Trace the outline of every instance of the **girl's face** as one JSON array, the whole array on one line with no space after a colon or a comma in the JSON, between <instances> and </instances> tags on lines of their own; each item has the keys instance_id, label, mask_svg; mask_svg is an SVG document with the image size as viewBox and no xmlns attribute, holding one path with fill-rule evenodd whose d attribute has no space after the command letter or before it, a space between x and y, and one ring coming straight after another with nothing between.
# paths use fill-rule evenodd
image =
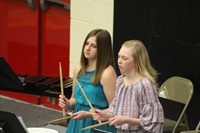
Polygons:
<instances>
[{"instance_id":1,"label":"girl's face","mask_svg":"<svg viewBox=\"0 0 200 133\"><path fill-rule=\"evenodd\" d=\"M87 58L89 60L95 60L97 56L97 50L96 37L94 36L92 37L90 37L88 38L84 47L84 54L85 58Z\"/></svg>"},{"instance_id":2,"label":"girl's face","mask_svg":"<svg viewBox=\"0 0 200 133\"><path fill-rule=\"evenodd\" d=\"M134 60L132 56L132 48L130 48L122 46L122 47L119 52L118 55L118 66L121 73L122 74L126 75L127 74L131 71L135 69L135 64Z\"/></svg>"}]
</instances>

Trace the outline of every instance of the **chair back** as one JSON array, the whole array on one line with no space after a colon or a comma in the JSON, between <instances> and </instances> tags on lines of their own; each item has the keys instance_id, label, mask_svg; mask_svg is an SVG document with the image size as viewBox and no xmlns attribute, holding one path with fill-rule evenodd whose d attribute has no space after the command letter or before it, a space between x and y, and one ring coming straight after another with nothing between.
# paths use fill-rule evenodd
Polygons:
<instances>
[{"instance_id":1,"label":"chair back","mask_svg":"<svg viewBox=\"0 0 200 133\"><path fill-rule=\"evenodd\" d=\"M188 79L181 77L176 76L172 77L166 80L161 86L159 90L159 96L165 98L176 101L182 103L186 104L187 103L189 102L193 94L193 83Z\"/></svg>"},{"instance_id":2,"label":"chair back","mask_svg":"<svg viewBox=\"0 0 200 133\"><path fill-rule=\"evenodd\" d=\"M188 79L181 77L177 76L173 76L165 81L161 86L158 93L160 97L174 101L184 104L184 105L183 109L182 109L177 121L174 127L173 132L175 132L178 126L183 118L185 114L185 112L189 104L193 94L194 86L193 88L193 83Z\"/></svg>"},{"instance_id":3,"label":"chair back","mask_svg":"<svg viewBox=\"0 0 200 133\"><path fill-rule=\"evenodd\" d=\"M198 130L196 131L200 130L200 121L199 121L198 125L197 125L195 130Z\"/></svg>"},{"instance_id":4,"label":"chair back","mask_svg":"<svg viewBox=\"0 0 200 133\"><path fill-rule=\"evenodd\" d=\"M198 124L199 125L197 125L195 130L183 131L179 133L200 133L200 120Z\"/></svg>"}]
</instances>

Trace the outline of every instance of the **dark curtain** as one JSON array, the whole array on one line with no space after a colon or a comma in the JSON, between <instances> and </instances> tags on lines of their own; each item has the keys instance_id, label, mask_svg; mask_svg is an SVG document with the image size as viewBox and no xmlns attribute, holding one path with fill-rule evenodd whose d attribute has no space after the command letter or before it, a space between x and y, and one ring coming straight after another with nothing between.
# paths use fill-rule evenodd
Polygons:
<instances>
[{"instance_id":1,"label":"dark curtain","mask_svg":"<svg viewBox=\"0 0 200 133\"><path fill-rule=\"evenodd\" d=\"M152 64L159 73L158 82L160 85L168 78L172 76L181 76L189 79L193 82L194 86L194 94L188 109L187 111L189 122L191 129L195 128L197 123L200 119L200 62L200 7L199 9L200 1L198 0L161 0L163 1L155 0L148 1L144 0L127 0L123 1L119 0L115 0L114 9L114 46L115 56L116 58L120 47L123 42L130 39L138 39L144 42L148 50L151 60ZM118 69L115 70L119 73Z\"/></svg>"}]
</instances>

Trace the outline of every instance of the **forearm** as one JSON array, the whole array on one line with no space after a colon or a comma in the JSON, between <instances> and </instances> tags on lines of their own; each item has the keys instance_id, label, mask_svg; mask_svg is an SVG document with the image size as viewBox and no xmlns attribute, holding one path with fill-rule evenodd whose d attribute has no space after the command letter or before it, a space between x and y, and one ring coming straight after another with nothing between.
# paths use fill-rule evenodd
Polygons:
<instances>
[{"instance_id":1,"label":"forearm","mask_svg":"<svg viewBox=\"0 0 200 133\"><path fill-rule=\"evenodd\" d=\"M69 102L69 106L66 108L70 109L73 109L76 104L76 99L74 98L70 98Z\"/></svg>"},{"instance_id":2,"label":"forearm","mask_svg":"<svg viewBox=\"0 0 200 133\"><path fill-rule=\"evenodd\" d=\"M131 125L137 126L141 125L140 120L139 118L133 118L127 117L126 119L126 123L130 124Z\"/></svg>"},{"instance_id":3,"label":"forearm","mask_svg":"<svg viewBox=\"0 0 200 133\"><path fill-rule=\"evenodd\" d=\"M109 114L108 111L109 110L103 110L104 114L105 118L106 116L105 120L107 120L111 117L113 116ZM89 112L85 111L86 113L86 115L89 119L89 117L92 118L92 113L88 111Z\"/></svg>"}]
</instances>

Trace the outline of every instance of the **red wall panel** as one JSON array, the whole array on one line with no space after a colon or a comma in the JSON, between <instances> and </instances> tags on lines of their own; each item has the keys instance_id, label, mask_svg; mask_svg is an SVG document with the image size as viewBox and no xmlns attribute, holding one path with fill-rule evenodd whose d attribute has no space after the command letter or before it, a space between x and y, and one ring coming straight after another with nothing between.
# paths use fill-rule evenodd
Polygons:
<instances>
[{"instance_id":1,"label":"red wall panel","mask_svg":"<svg viewBox=\"0 0 200 133\"><path fill-rule=\"evenodd\" d=\"M37 75L38 73L38 14L38 9L34 10L34 11L28 7L28 5L26 1L22 0L2 0L0 4L0 19L1 17L0 26L1 31L0 34L0 55L4 57L13 70L18 74L33 74ZM0 90L0 94L22 100L37 104L38 100L37 96L32 95L28 94L16 93L12 92L8 92Z\"/></svg>"},{"instance_id":2,"label":"red wall panel","mask_svg":"<svg viewBox=\"0 0 200 133\"><path fill-rule=\"evenodd\" d=\"M70 0L55 0L54 2L46 0L43 1L45 5L41 5L41 0L35 0L35 8L31 9L28 5L28 1L24 0L1 0L0 5L0 19L1 17L0 26L0 55L4 57L8 64L9 64L16 74L22 74L44 76L59 76L59 62L62 62L63 76L69 76L69 49L70 13L70 9L63 8L62 3L66 4L66 2L70 3ZM48 101L47 97L38 98L38 96L27 94L11 92L8 92L0 90L0 95L4 95L37 104L41 104L58 109L58 105ZM48 8L44 12L43 6Z\"/></svg>"},{"instance_id":3,"label":"red wall panel","mask_svg":"<svg viewBox=\"0 0 200 133\"><path fill-rule=\"evenodd\" d=\"M41 44L42 42L41 52L42 54L40 59L41 61L41 73L42 75L53 76L59 76L59 62L62 62L63 74L63 76L68 76L69 74L69 46L70 16L70 11L64 8L49 4L47 10L45 11L41 11L41 24L42 26L40 30L41 30Z\"/></svg>"},{"instance_id":4,"label":"red wall panel","mask_svg":"<svg viewBox=\"0 0 200 133\"><path fill-rule=\"evenodd\" d=\"M31 10L26 2L22 0L4 0L2 1L1 2L1 12L0 17L2 21L0 23L0 29L3 29L0 33L0 55L4 57L16 73L22 74L26 73L27 74L38 74L38 17L37 12L38 14L38 10Z\"/></svg>"},{"instance_id":5,"label":"red wall panel","mask_svg":"<svg viewBox=\"0 0 200 133\"><path fill-rule=\"evenodd\" d=\"M65 9L64 6L60 6L55 4L49 3L47 4L47 8L45 11L41 10L41 23L42 27L40 28L41 36L41 58L39 59L41 63L41 75L52 76L59 76L59 61L60 63L61 61L62 65L63 76L69 76L69 50L70 20L70 11L69 9ZM58 106L58 99L51 98L47 97L41 97L41 104L42 104L49 107L57 109L61 109Z\"/></svg>"}]
</instances>

